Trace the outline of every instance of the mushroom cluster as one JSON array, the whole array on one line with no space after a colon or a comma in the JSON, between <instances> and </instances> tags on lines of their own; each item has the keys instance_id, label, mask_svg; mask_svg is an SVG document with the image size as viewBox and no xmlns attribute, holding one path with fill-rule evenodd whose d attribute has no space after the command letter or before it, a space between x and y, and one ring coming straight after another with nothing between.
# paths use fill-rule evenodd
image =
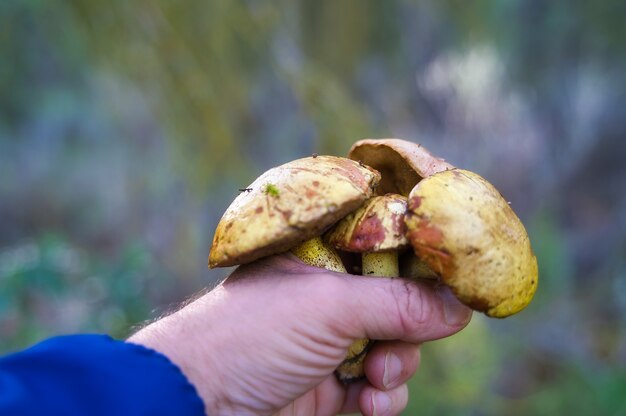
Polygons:
<instances>
[{"instance_id":1,"label":"mushroom cluster","mask_svg":"<svg viewBox=\"0 0 626 416\"><path fill-rule=\"evenodd\" d=\"M537 263L524 227L509 205L491 184L475 173L459 169L433 155L420 145L399 139L367 139L355 143L346 158L330 156L314 156L293 161L265 172L243 191L227 209L217 227L209 257L209 268L248 263L269 255L290 251L306 264L346 273L342 257L359 256L357 271L366 276L424 278L437 279L449 286L461 302L492 317L503 318L518 312L528 305L537 287ZM371 341L364 339L354 342L335 374L345 384L363 377L363 362Z\"/></svg>"}]
</instances>

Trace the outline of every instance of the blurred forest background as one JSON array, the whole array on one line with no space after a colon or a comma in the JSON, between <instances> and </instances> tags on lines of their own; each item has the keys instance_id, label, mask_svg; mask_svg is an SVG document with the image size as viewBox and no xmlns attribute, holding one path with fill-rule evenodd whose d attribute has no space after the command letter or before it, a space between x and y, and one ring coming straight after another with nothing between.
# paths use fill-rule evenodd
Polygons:
<instances>
[{"instance_id":1,"label":"blurred forest background","mask_svg":"<svg viewBox=\"0 0 626 416\"><path fill-rule=\"evenodd\" d=\"M481 173L498 187L527 225L541 268L538 294L527 311L501 322L476 314L468 329L457 336L424 346L422 367L411 384L411 402L406 414L626 415L626 1L419 1L399 0L251 1L81 0L1 0L0 5L0 353L15 350L54 334L96 330L124 338L138 322L155 317L186 297L226 276L227 270L207 271L207 254L215 225L238 190L268 168L312 153L344 155L354 141L367 137L399 137L417 141L454 164Z\"/></svg>"}]
</instances>

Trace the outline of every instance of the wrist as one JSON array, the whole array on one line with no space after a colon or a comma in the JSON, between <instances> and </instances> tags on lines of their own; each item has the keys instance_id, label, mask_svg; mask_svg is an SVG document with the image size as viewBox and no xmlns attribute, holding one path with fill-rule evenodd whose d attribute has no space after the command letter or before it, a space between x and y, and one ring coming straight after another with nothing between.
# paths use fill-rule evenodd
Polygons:
<instances>
[{"instance_id":1,"label":"wrist","mask_svg":"<svg viewBox=\"0 0 626 416\"><path fill-rule=\"evenodd\" d=\"M228 410L230 406L226 395L219 389L223 379L222 372L217 364L219 360L212 345L212 337L205 334L210 333L205 319L202 328L195 324L197 320L187 310L183 309L144 328L130 337L127 341L150 348L164 355L174 364L178 367L187 379L196 389L205 406L206 413L213 415L229 414Z\"/></svg>"}]
</instances>

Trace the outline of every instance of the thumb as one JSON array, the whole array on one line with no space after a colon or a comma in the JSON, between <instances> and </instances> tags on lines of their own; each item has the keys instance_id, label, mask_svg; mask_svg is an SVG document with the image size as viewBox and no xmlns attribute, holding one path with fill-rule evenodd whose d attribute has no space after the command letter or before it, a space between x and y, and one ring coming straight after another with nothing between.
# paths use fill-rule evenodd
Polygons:
<instances>
[{"instance_id":1,"label":"thumb","mask_svg":"<svg viewBox=\"0 0 626 416\"><path fill-rule=\"evenodd\" d=\"M353 331L349 334L356 338L364 337L381 340L397 339L413 343L419 343L449 336L459 331L469 323L472 315L472 310L459 302L448 287L440 283L420 282L399 278L385 278L350 276L342 275L342 284L338 286L346 315L350 317L347 321L347 331Z\"/></svg>"},{"instance_id":2,"label":"thumb","mask_svg":"<svg viewBox=\"0 0 626 416\"><path fill-rule=\"evenodd\" d=\"M259 286L270 285L273 293L272 299L281 298L281 303L269 302L281 317L291 316L294 320L310 318L317 322L331 324L332 332L347 339L365 338L383 340L400 340L413 343L418 343L452 335L467 325L471 318L472 311L457 300L448 287L439 283L423 282L399 278L366 277L334 272L306 265L291 254L269 257L240 268L227 279L224 286L243 284L256 293L264 292ZM260 302L259 296L254 295L254 302Z\"/></svg>"}]
</instances>

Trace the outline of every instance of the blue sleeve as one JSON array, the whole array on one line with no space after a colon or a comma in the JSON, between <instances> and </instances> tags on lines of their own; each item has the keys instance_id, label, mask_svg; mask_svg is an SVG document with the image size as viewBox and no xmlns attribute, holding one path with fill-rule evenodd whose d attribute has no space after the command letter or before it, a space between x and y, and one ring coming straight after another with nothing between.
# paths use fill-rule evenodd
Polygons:
<instances>
[{"instance_id":1,"label":"blue sleeve","mask_svg":"<svg viewBox=\"0 0 626 416\"><path fill-rule=\"evenodd\" d=\"M115 340L105 335L73 335L52 338L23 351L0 358L0 415L38 416L43 415L88 415L92 416L105 415L148 415L152 416L179 415L204 416L204 406L195 389L176 366L160 353L138 345Z\"/></svg>"}]
</instances>

